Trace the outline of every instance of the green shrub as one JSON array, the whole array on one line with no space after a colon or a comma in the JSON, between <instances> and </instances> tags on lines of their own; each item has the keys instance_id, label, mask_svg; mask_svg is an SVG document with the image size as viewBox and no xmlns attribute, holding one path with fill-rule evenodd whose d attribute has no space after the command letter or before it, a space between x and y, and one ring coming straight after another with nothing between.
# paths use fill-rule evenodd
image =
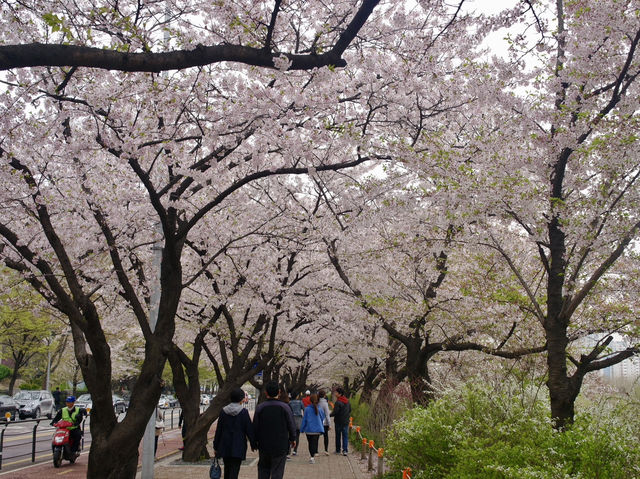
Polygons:
<instances>
[{"instance_id":1,"label":"green shrub","mask_svg":"<svg viewBox=\"0 0 640 479\"><path fill-rule=\"evenodd\" d=\"M22 384L18 387L22 390L40 390L42 385L40 383L30 382L26 382Z\"/></svg>"},{"instance_id":2,"label":"green shrub","mask_svg":"<svg viewBox=\"0 0 640 479\"><path fill-rule=\"evenodd\" d=\"M0 365L0 381L5 379L10 376L11 376L12 372L12 370L6 366L4 365Z\"/></svg>"},{"instance_id":3,"label":"green shrub","mask_svg":"<svg viewBox=\"0 0 640 479\"><path fill-rule=\"evenodd\" d=\"M549 406L540 400L489 391L480 387L468 387L460 393L451 393L434 402L426 408L416 408L409 411L393 426L386 440L386 453L390 466L397 471L410 466L414 472L413 479L470 479L474 478L501 479L549 479L568 478L591 479L626 479L640 476L640 447L632 424L620 420L619 411L602 412L597 415L584 414L576 417L576 423L565 432L557 432L552 429L548 414Z\"/></svg>"}]
</instances>

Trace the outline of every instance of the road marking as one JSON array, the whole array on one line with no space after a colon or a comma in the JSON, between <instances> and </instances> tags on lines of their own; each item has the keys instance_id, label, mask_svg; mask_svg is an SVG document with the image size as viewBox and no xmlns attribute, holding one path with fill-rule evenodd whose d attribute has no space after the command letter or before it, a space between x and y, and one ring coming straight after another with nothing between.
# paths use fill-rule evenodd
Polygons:
<instances>
[{"instance_id":1,"label":"road marking","mask_svg":"<svg viewBox=\"0 0 640 479\"><path fill-rule=\"evenodd\" d=\"M30 457L16 461L10 462L3 462L3 467L5 466L9 466L26 462L32 462ZM49 454L38 456L36 456L36 462L40 459L47 458L47 459L52 457L52 453L47 453Z\"/></svg>"}]
</instances>

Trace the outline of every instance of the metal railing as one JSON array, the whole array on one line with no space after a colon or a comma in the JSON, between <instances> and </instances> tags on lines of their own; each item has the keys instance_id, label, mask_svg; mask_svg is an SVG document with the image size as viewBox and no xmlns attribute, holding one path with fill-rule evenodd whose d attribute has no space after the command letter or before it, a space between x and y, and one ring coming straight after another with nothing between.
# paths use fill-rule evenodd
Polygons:
<instances>
[{"instance_id":1,"label":"metal railing","mask_svg":"<svg viewBox=\"0 0 640 479\"><path fill-rule=\"evenodd\" d=\"M21 451L14 454L10 455L10 459L16 459L20 460L30 456L32 464L36 462L36 452L50 452L53 433L44 435L38 436L38 428L43 421L46 427L52 419L44 418L37 419L28 419L16 421L7 421L1 424L0 439L0 470L2 470L4 458L8 456L7 452L15 450ZM5 446L6 433L7 429L18 426L32 429L29 433L18 436L14 439L10 437L11 443ZM82 426L83 434L85 429L85 423L83 420ZM81 444L81 448L83 447L84 439ZM47 445L42 446L43 443Z\"/></svg>"},{"instance_id":2,"label":"metal railing","mask_svg":"<svg viewBox=\"0 0 640 479\"><path fill-rule=\"evenodd\" d=\"M51 419L45 418L31 419L8 421L0 423L0 472L3 467L3 461L6 459L12 459L24 461L25 458L31 458L30 463L36 463L36 453L51 453L51 443L54 431L50 429L38 437L38 429L43 422L42 426L49 426ZM170 430L178 428L179 420L181 409L177 407L174 407L160 410L165 424L165 430ZM30 429L29 431L20 435L12 436L7 435L7 431L18 427ZM85 436L87 420L85 419L81 425L83 433L80 449L84 449ZM90 430L86 436L90 438ZM39 430L42 432L43 428ZM5 444L6 441L10 443Z\"/></svg>"}]
</instances>

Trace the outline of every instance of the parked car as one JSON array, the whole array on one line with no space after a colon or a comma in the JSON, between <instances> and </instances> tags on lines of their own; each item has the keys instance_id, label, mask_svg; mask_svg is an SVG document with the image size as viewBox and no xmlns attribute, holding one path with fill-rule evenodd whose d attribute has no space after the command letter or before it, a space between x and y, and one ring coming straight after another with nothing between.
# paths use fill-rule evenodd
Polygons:
<instances>
[{"instance_id":1,"label":"parked car","mask_svg":"<svg viewBox=\"0 0 640 479\"><path fill-rule=\"evenodd\" d=\"M91 395L89 394L82 394L76 398L75 406L80 407L78 408L90 409L92 408L92 404Z\"/></svg>"},{"instance_id":2,"label":"parked car","mask_svg":"<svg viewBox=\"0 0 640 479\"><path fill-rule=\"evenodd\" d=\"M119 414L127 410L127 405L124 399L117 395L112 395L112 402L115 414ZM83 394L77 398L76 402L76 406L87 409L92 409L92 400L90 394Z\"/></svg>"},{"instance_id":3,"label":"parked car","mask_svg":"<svg viewBox=\"0 0 640 479\"><path fill-rule=\"evenodd\" d=\"M208 406L210 404L210 400L209 396L205 394L201 394L200 403L202 405Z\"/></svg>"},{"instance_id":4,"label":"parked car","mask_svg":"<svg viewBox=\"0 0 640 479\"><path fill-rule=\"evenodd\" d=\"M127 408L127 402L120 396L116 395L112 395L112 401L115 413L118 414L125 412L126 412Z\"/></svg>"},{"instance_id":5,"label":"parked car","mask_svg":"<svg viewBox=\"0 0 640 479\"><path fill-rule=\"evenodd\" d=\"M179 402L177 398L175 396L171 395L166 395L165 397L167 398L169 405L168 407L177 407L179 406Z\"/></svg>"},{"instance_id":6,"label":"parked car","mask_svg":"<svg viewBox=\"0 0 640 479\"><path fill-rule=\"evenodd\" d=\"M17 405L20 419L24 419L30 417L36 419L44 415L48 418L52 418L56 411L54 399L51 393L45 390L37 390L33 391L21 391L14 395L13 398Z\"/></svg>"},{"instance_id":7,"label":"parked car","mask_svg":"<svg viewBox=\"0 0 640 479\"><path fill-rule=\"evenodd\" d=\"M168 397L164 395L161 395L158 402L158 407L161 408L168 408L170 407L170 403Z\"/></svg>"},{"instance_id":8,"label":"parked car","mask_svg":"<svg viewBox=\"0 0 640 479\"><path fill-rule=\"evenodd\" d=\"M10 415L10 420L13 421L16 419L18 408L16 403L11 396L4 395L0 395L0 421L7 421L6 414L9 413Z\"/></svg>"}]
</instances>

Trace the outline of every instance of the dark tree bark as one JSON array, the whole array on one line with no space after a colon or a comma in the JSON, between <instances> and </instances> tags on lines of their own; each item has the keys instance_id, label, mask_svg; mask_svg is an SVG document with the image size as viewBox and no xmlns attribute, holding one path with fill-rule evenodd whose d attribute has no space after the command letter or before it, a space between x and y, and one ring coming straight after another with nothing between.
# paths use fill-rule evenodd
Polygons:
<instances>
[{"instance_id":1,"label":"dark tree bark","mask_svg":"<svg viewBox=\"0 0 640 479\"><path fill-rule=\"evenodd\" d=\"M373 393L378 387L382 381L383 377L383 374L381 370L382 362L377 358L373 358L368 364L365 370L362 371L362 387L360 397L360 401L369 404L371 403Z\"/></svg>"},{"instance_id":2,"label":"dark tree bark","mask_svg":"<svg viewBox=\"0 0 640 479\"><path fill-rule=\"evenodd\" d=\"M0 46L0 71L15 68L42 66L67 66L100 68L109 70L155 72L188 68L222 62L236 62L260 67L275 68L274 59L280 56L280 52L274 53L271 44L264 47L251 47L239 45L224 44L212 46L197 45L195 49L161 53L129 53L83 46L34 43L22 45L10 45ZM323 54L285 54L291 62L290 70L307 70L329 66L341 67L347 65L342 55L372 13L379 0L364 0L360 8L334 45Z\"/></svg>"}]
</instances>

